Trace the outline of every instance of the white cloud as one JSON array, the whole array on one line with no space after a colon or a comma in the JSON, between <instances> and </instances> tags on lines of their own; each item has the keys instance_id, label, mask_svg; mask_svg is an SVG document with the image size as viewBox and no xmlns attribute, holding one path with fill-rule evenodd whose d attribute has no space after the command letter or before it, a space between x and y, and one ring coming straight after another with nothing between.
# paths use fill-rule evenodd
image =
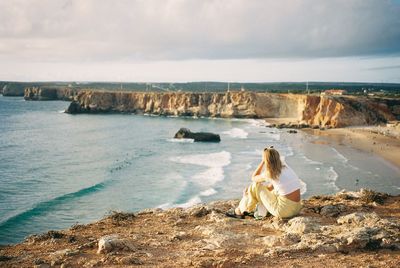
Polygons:
<instances>
[{"instance_id":1,"label":"white cloud","mask_svg":"<svg viewBox=\"0 0 400 268\"><path fill-rule=\"evenodd\" d=\"M400 83L400 74L398 68L387 68L387 66L400 66L400 57L380 58L330 58L291 60L286 59L260 60L251 59L231 60L199 60L151 61L138 63L124 62L106 62L102 64L90 62L72 63L45 62L33 63L0 62L0 80L6 80L11 79L21 81L102 81L125 82L133 81L142 82L174 82L197 81L233 81L244 82L315 81L370 82L395 82Z\"/></svg>"},{"instance_id":2,"label":"white cloud","mask_svg":"<svg viewBox=\"0 0 400 268\"><path fill-rule=\"evenodd\" d=\"M273 58L370 55L378 55L400 52L400 10L399 5L387 0L332 0L328 1L308 0L262 0L258 1L224 0L185 1L179 0L144 1L78 0L11 0L0 2L0 57L18 60L42 60L55 61L80 60L97 61L115 59L113 60L208 59Z\"/></svg>"},{"instance_id":3,"label":"white cloud","mask_svg":"<svg viewBox=\"0 0 400 268\"><path fill-rule=\"evenodd\" d=\"M242 74L238 79L246 79L267 81L275 79L265 71L255 68L270 66L274 60L286 74L286 81L292 80L291 70L296 69L297 62L305 63L320 58L340 58L342 63L348 62L361 70L362 60L354 61L366 56L380 58L388 65L397 65L400 48L400 4L393 0L331 0L327 1L311 0L104 0L0 0L0 79L16 79L21 76L25 79L64 80L93 80L97 79L116 80L120 73L128 80L174 80L178 71L188 76L176 80L214 79L219 80L234 77L227 73L236 68L226 65L235 63L246 64L248 72L259 75ZM387 72L378 71L388 79L400 79ZM134 69L135 74L125 75L128 71L122 67ZM164 74L144 73L152 70L164 71ZM335 80L340 80L348 74L341 73ZM103 74L96 75L89 68ZM208 70L215 70L212 75ZM398 57L392 59L387 56Z\"/></svg>"}]
</instances>

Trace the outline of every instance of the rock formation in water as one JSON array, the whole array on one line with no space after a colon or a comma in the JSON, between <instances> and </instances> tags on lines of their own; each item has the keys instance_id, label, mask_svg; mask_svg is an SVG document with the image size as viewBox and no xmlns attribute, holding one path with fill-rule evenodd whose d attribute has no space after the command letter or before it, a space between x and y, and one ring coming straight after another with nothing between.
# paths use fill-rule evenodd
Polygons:
<instances>
[{"instance_id":1,"label":"rock formation in water","mask_svg":"<svg viewBox=\"0 0 400 268\"><path fill-rule=\"evenodd\" d=\"M160 115L217 117L232 118L288 118L297 123L315 126L342 127L356 125L370 125L393 120L400 117L400 100L345 96L328 96L306 95L261 93L251 92L203 93L179 93L175 92L161 93L90 91L81 91L75 96L75 100L65 112L72 113L99 113L112 112L145 113Z\"/></svg>"},{"instance_id":2,"label":"rock formation in water","mask_svg":"<svg viewBox=\"0 0 400 268\"><path fill-rule=\"evenodd\" d=\"M364 190L358 192L340 192L334 195L322 196L315 196L303 201L303 208L298 216L288 219L279 219L268 216L260 221L249 216L242 220L225 217L224 212L238 204L238 200L224 201L217 201L188 208L154 209L149 209L136 213L115 212L101 221L85 225L74 225L69 230L52 231L39 235L32 235L20 244L0 248L0 266L9 267L89 267L104 267L142 265L146 267L268 267L319 267L322 263L327 267L360 267L367 263L372 267L397 267L400 260L400 196L392 196Z\"/></svg>"},{"instance_id":3,"label":"rock formation in water","mask_svg":"<svg viewBox=\"0 0 400 268\"><path fill-rule=\"evenodd\" d=\"M192 132L188 129L186 128L182 128L175 134L174 138L177 139L192 139L196 142L221 142L220 135L212 133L202 132Z\"/></svg>"},{"instance_id":4,"label":"rock formation in water","mask_svg":"<svg viewBox=\"0 0 400 268\"><path fill-rule=\"evenodd\" d=\"M23 96L24 94L24 86L19 84L9 83L7 84L5 83L1 85L0 92L3 96L8 96L12 97L17 96Z\"/></svg>"},{"instance_id":5,"label":"rock formation in water","mask_svg":"<svg viewBox=\"0 0 400 268\"><path fill-rule=\"evenodd\" d=\"M27 87L29 88L25 88L24 95L24 99L27 100L59 100L72 101L75 95L76 97L78 90L69 88L49 87Z\"/></svg>"}]
</instances>

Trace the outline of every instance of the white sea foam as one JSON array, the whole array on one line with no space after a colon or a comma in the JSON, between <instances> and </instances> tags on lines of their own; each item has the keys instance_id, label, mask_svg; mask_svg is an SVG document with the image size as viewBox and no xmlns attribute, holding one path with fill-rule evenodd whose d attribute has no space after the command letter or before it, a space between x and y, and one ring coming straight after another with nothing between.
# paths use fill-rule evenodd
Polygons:
<instances>
[{"instance_id":1,"label":"white sea foam","mask_svg":"<svg viewBox=\"0 0 400 268\"><path fill-rule=\"evenodd\" d=\"M280 154L282 154L286 157L289 157L294 155L294 152L292 148L290 147L288 147L283 150L282 151Z\"/></svg>"},{"instance_id":2,"label":"white sea foam","mask_svg":"<svg viewBox=\"0 0 400 268\"><path fill-rule=\"evenodd\" d=\"M172 138L170 139L165 139L169 142L180 143L193 143L194 141L194 139L184 138L178 139Z\"/></svg>"},{"instance_id":3,"label":"white sea foam","mask_svg":"<svg viewBox=\"0 0 400 268\"><path fill-rule=\"evenodd\" d=\"M154 117L159 117L159 115L155 114L147 113L142 114L145 116Z\"/></svg>"},{"instance_id":4,"label":"white sea foam","mask_svg":"<svg viewBox=\"0 0 400 268\"><path fill-rule=\"evenodd\" d=\"M265 121L264 120L250 119L242 119L246 122L252 126L250 127L265 127L267 125Z\"/></svg>"},{"instance_id":5,"label":"white sea foam","mask_svg":"<svg viewBox=\"0 0 400 268\"><path fill-rule=\"evenodd\" d=\"M285 158L288 157L293 156L294 154L293 150L289 147L285 150L279 150L280 152L282 162L283 161L285 161ZM247 155L258 156L261 158L263 154L263 150L259 149L256 149L252 151L247 151L239 152L239 154L243 154Z\"/></svg>"},{"instance_id":6,"label":"white sea foam","mask_svg":"<svg viewBox=\"0 0 400 268\"><path fill-rule=\"evenodd\" d=\"M215 194L218 192L213 188L209 188L211 189L208 189L199 193L201 194L199 195L204 196L210 196Z\"/></svg>"},{"instance_id":7,"label":"white sea foam","mask_svg":"<svg viewBox=\"0 0 400 268\"><path fill-rule=\"evenodd\" d=\"M332 166L328 169L328 179L327 177L328 182L325 184L334 190L335 191L336 191L340 190L338 186L336 184L336 180L337 182L338 175Z\"/></svg>"},{"instance_id":8,"label":"white sea foam","mask_svg":"<svg viewBox=\"0 0 400 268\"><path fill-rule=\"evenodd\" d=\"M220 181L224 180L224 170L223 168L231 163L231 153L224 151L220 152L207 154L201 154L182 156L169 158L171 159L169 160L180 163L198 165L208 167L208 169L192 176L192 179L197 183L203 186L211 186Z\"/></svg>"},{"instance_id":9,"label":"white sea foam","mask_svg":"<svg viewBox=\"0 0 400 268\"><path fill-rule=\"evenodd\" d=\"M318 165L323 165L323 163L318 161L312 160L304 155L301 155L301 159L302 157L305 161L306 162L309 164Z\"/></svg>"},{"instance_id":10,"label":"white sea foam","mask_svg":"<svg viewBox=\"0 0 400 268\"><path fill-rule=\"evenodd\" d=\"M221 133L229 136L233 138L247 139L248 133L242 129L238 128L232 128L231 130L225 131Z\"/></svg>"},{"instance_id":11,"label":"white sea foam","mask_svg":"<svg viewBox=\"0 0 400 268\"><path fill-rule=\"evenodd\" d=\"M300 189L301 194L305 194L307 191L307 184L303 181L300 179L299 178L301 186Z\"/></svg>"},{"instance_id":12,"label":"white sea foam","mask_svg":"<svg viewBox=\"0 0 400 268\"><path fill-rule=\"evenodd\" d=\"M261 157L262 155L262 153L263 151L259 149L256 149L252 151L248 151L240 152L241 154L252 155L256 155Z\"/></svg>"},{"instance_id":13,"label":"white sea foam","mask_svg":"<svg viewBox=\"0 0 400 268\"><path fill-rule=\"evenodd\" d=\"M59 113L65 113L65 110L61 110L59 111L57 112Z\"/></svg>"},{"instance_id":14,"label":"white sea foam","mask_svg":"<svg viewBox=\"0 0 400 268\"><path fill-rule=\"evenodd\" d=\"M274 132L267 132L266 134L267 138L269 138L276 141L279 141L281 137L280 133Z\"/></svg>"},{"instance_id":15,"label":"white sea foam","mask_svg":"<svg viewBox=\"0 0 400 268\"><path fill-rule=\"evenodd\" d=\"M222 167L212 167L202 172L198 173L191 177L197 183L204 186L208 186L213 185L218 182L223 180L224 178L224 171Z\"/></svg>"},{"instance_id":16,"label":"white sea foam","mask_svg":"<svg viewBox=\"0 0 400 268\"><path fill-rule=\"evenodd\" d=\"M201 203L202 200L201 199L199 196L195 196L189 200L185 203L177 204L173 206L175 207L188 208L197 204Z\"/></svg>"},{"instance_id":17,"label":"white sea foam","mask_svg":"<svg viewBox=\"0 0 400 268\"><path fill-rule=\"evenodd\" d=\"M162 204L156 207L158 208L165 209L173 207L172 206L172 204L170 203L166 203Z\"/></svg>"},{"instance_id":18,"label":"white sea foam","mask_svg":"<svg viewBox=\"0 0 400 268\"><path fill-rule=\"evenodd\" d=\"M250 170L252 168L252 164L251 163L247 163L249 164L246 164L245 170Z\"/></svg>"},{"instance_id":19,"label":"white sea foam","mask_svg":"<svg viewBox=\"0 0 400 268\"><path fill-rule=\"evenodd\" d=\"M343 162L343 163L347 163L348 161L348 159L342 154L335 149L336 148L331 147L331 148L336 154L337 158Z\"/></svg>"},{"instance_id":20,"label":"white sea foam","mask_svg":"<svg viewBox=\"0 0 400 268\"><path fill-rule=\"evenodd\" d=\"M221 167L226 166L230 164L231 156L232 155L228 152L226 151L222 151L217 153L203 154L199 154L182 156L174 157L170 158L170 160L175 162L189 164L204 166L211 167Z\"/></svg>"}]
</instances>

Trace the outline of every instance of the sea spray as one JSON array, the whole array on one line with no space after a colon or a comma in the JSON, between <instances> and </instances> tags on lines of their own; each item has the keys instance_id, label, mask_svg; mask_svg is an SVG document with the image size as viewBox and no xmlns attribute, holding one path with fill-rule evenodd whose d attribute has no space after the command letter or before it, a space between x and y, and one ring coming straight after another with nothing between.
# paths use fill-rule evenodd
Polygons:
<instances>
[{"instance_id":1,"label":"sea spray","mask_svg":"<svg viewBox=\"0 0 400 268\"><path fill-rule=\"evenodd\" d=\"M224 134L233 138L246 139L248 136L248 132L247 132L240 128L232 128L231 130L225 131L221 133Z\"/></svg>"}]
</instances>

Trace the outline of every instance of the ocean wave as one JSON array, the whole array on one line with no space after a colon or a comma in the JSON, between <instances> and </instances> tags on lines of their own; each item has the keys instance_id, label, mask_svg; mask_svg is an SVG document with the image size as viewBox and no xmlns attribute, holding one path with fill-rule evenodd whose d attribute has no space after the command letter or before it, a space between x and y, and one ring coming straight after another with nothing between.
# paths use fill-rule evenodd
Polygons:
<instances>
[{"instance_id":1,"label":"ocean wave","mask_svg":"<svg viewBox=\"0 0 400 268\"><path fill-rule=\"evenodd\" d=\"M231 130L225 131L221 133L229 136L233 138L247 139L248 134L249 133L240 128L232 128Z\"/></svg>"},{"instance_id":2,"label":"ocean wave","mask_svg":"<svg viewBox=\"0 0 400 268\"><path fill-rule=\"evenodd\" d=\"M342 154L335 149L336 148L331 147L331 149L337 154L335 155L337 159L341 160L343 163L347 163L348 161L348 159Z\"/></svg>"},{"instance_id":3,"label":"ocean wave","mask_svg":"<svg viewBox=\"0 0 400 268\"><path fill-rule=\"evenodd\" d=\"M110 167L109 172L112 173L119 171L132 165L136 158L152 156L154 153L153 151L147 150L145 151L135 152L132 154L127 154L122 157L125 158L120 160L118 159L116 160L112 167Z\"/></svg>"},{"instance_id":4,"label":"ocean wave","mask_svg":"<svg viewBox=\"0 0 400 268\"><path fill-rule=\"evenodd\" d=\"M160 205L156 207L164 210L166 209L178 207L183 208L188 208L193 206L202 202L201 198L197 195L193 197L186 202L184 203L175 204L168 202Z\"/></svg>"},{"instance_id":5,"label":"ocean wave","mask_svg":"<svg viewBox=\"0 0 400 268\"><path fill-rule=\"evenodd\" d=\"M250 119L241 119L246 122L252 127L265 127L267 125L265 121L264 120Z\"/></svg>"},{"instance_id":6,"label":"ocean wave","mask_svg":"<svg viewBox=\"0 0 400 268\"><path fill-rule=\"evenodd\" d=\"M205 190L201 192L200 191L200 196L210 196L216 194L217 192L214 188L210 188L210 189Z\"/></svg>"},{"instance_id":7,"label":"ocean wave","mask_svg":"<svg viewBox=\"0 0 400 268\"><path fill-rule=\"evenodd\" d=\"M280 153L282 155L286 157L289 157L294 155L294 151L293 151L292 147L287 147L283 149L282 149Z\"/></svg>"},{"instance_id":8,"label":"ocean wave","mask_svg":"<svg viewBox=\"0 0 400 268\"><path fill-rule=\"evenodd\" d=\"M211 186L220 181L224 180L224 170L223 168L231 163L231 153L224 151L218 153L202 154L191 155L175 157L170 158L170 160L179 163L190 164L208 167L208 169L192 176L191 179L198 184L205 186Z\"/></svg>"},{"instance_id":9,"label":"ocean wave","mask_svg":"<svg viewBox=\"0 0 400 268\"><path fill-rule=\"evenodd\" d=\"M186 208L197 204L202 202L201 198L199 197L204 196L206 196L205 197L213 195L217 193L217 192L214 188L210 188L200 192L198 195L196 195L184 203L178 203L176 202L177 200L164 203L156 207L166 210L165 209L176 207L181 207ZM186 180L185 182L185 186L187 184Z\"/></svg>"},{"instance_id":10,"label":"ocean wave","mask_svg":"<svg viewBox=\"0 0 400 268\"><path fill-rule=\"evenodd\" d=\"M179 204L174 205L174 207L188 208L193 206L202 202L201 198L198 196L194 196L194 197L187 201L187 202Z\"/></svg>"},{"instance_id":11,"label":"ocean wave","mask_svg":"<svg viewBox=\"0 0 400 268\"><path fill-rule=\"evenodd\" d=\"M78 191L62 195L52 199L45 201L40 202L31 208L22 212L12 216L0 223L0 229L3 228L14 225L22 221L25 221L33 217L36 217L48 213L53 210L58 206L75 199L95 193L101 190L106 187L108 182L103 182L78 190Z\"/></svg>"},{"instance_id":12,"label":"ocean wave","mask_svg":"<svg viewBox=\"0 0 400 268\"><path fill-rule=\"evenodd\" d=\"M170 139L165 139L169 142L180 143L193 143L194 141L194 139L185 138L179 139L172 138Z\"/></svg>"},{"instance_id":13,"label":"ocean wave","mask_svg":"<svg viewBox=\"0 0 400 268\"><path fill-rule=\"evenodd\" d=\"M300 158L304 159L305 162L309 164L316 165L323 165L323 163L315 160L313 160L307 157L304 155L304 154L300 156Z\"/></svg>"},{"instance_id":14,"label":"ocean wave","mask_svg":"<svg viewBox=\"0 0 400 268\"><path fill-rule=\"evenodd\" d=\"M172 207L172 204L168 202L166 203L164 203L156 207L162 209L164 210Z\"/></svg>"},{"instance_id":15,"label":"ocean wave","mask_svg":"<svg viewBox=\"0 0 400 268\"><path fill-rule=\"evenodd\" d=\"M303 180L299 179L300 181L301 186L300 188L300 192L302 195L306 193L307 191L307 185Z\"/></svg>"},{"instance_id":16,"label":"ocean wave","mask_svg":"<svg viewBox=\"0 0 400 268\"><path fill-rule=\"evenodd\" d=\"M282 138L281 137L280 133L274 132L267 132L266 131L265 136L273 141L278 141Z\"/></svg>"},{"instance_id":17,"label":"ocean wave","mask_svg":"<svg viewBox=\"0 0 400 268\"><path fill-rule=\"evenodd\" d=\"M224 180L224 171L222 167L213 167L201 172L196 174L192 176L192 179L198 184L204 186L208 186L213 185L216 183Z\"/></svg>"},{"instance_id":18,"label":"ocean wave","mask_svg":"<svg viewBox=\"0 0 400 268\"><path fill-rule=\"evenodd\" d=\"M250 170L252 168L252 164L251 163L248 163L247 165L246 163L245 170Z\"/></svg>"},{"instance_id":19,"label":"ocean wave","mask_svg":"<svg viewBox=\"0 0 400 268\"><path fill-rule=\"evenodd\" d=\"M290 147L285 148L287 149L279 149L278 151L280 152L281 160L284 161L286 157L289 157L294 155L294 152L292 148ZM261 149L255 149L251 151L244 151L238 153L240 154L249 155L262 157L263 153L263 150Z\"/></svg>"},{"instance_id":20,"label":"ocean wave","mask_svg":"<svg viewBox=\"0 0 400 268\"><path fill-rule=\"evenodd\" d=\"M160 117L160 115L156 114L148 113L144 113L143 116L156 117Z\"/></svg>"},{"instance_id":21,"label":"ocean wave","mask_svg":"<svg viewBox=\"0 0 400 268\"><path fill-rule=\"evenodd\" d=\"M327 180L329 181L324 184L328 186L335 192L340 190L340 189L336 184L336 180L337 182L338 175L332 166L328 169L328 177Z\"/></svg>"},{"instance_id":22,"label":"ocean wave","mask_svg":"<svg viewBox=\"0 0 400 268\"><path fill-rule=\"evenodd\" d=\"M203 166L210 167L223 167L229 165L231 161L231 154L226 151L222 151L217 153L203 154L199 154L182 156L172 157L170 159L171 161L186 164L190 164Z\"/></svg>"}]
</instances>

